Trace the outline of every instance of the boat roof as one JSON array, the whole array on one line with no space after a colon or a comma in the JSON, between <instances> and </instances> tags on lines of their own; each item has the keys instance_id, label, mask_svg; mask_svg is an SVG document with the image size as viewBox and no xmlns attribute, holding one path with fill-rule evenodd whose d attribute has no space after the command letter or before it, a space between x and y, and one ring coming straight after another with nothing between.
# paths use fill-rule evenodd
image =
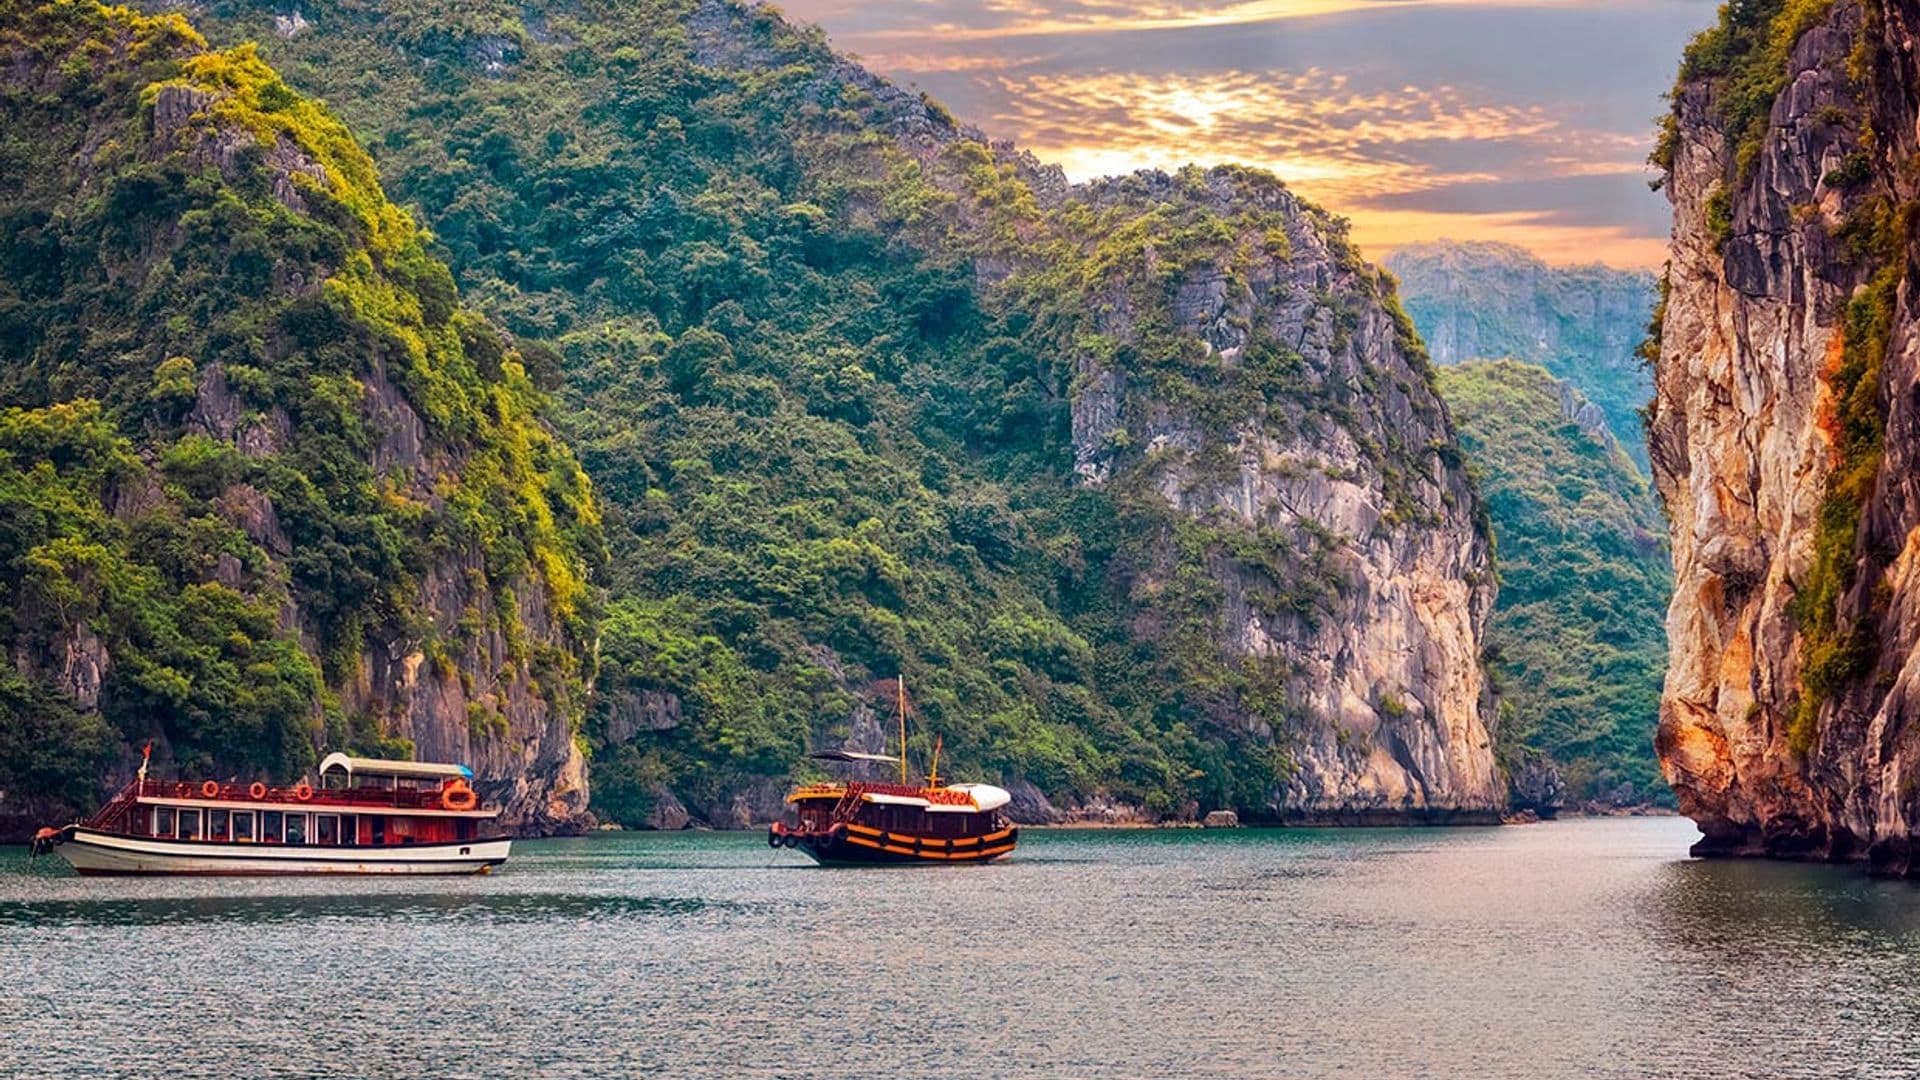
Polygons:
<instances>
[{"instance_id":1,"label":"boat roof","mask_svg":"<svg viewBox=\"0 0 1920 1080\"><path fill-rule=\"evenodd\" d=\"M898 764L900 759L894 756L845 750L826 750L809 753L807 757L812 760L843 762L872 762L892 764Z\"/></svg>"},{"instance_id":2,"label":"boat roof","mask_svg":"<svg viewBox=\"0 0 1920 1080\"><path fill-rule=\"evenodd\" d=\"M336 751L322 760L319 771L321 775L338 768L350 775L358 774L410 778L434 778L457 777L472 780L472 770L464 765L353 757Z\"/></svg>"},{"instance_id":3,"label":"boat roof","mask_svg":"<svg viewBox=\"0 0 1920 1080\"><path fill-rule=\"evenodd\" d=\"M975 783L965 783L932 788L891 785L862 786L858 798L867 803L913 807L933 812L968 813L992 811L1007 805L1012 799L1007 791L994 785ZM837 799L845 794L847 786L838 784L815 784L800 788L790 794L787 801L796 802L808 799ZM947 798L939 797L951 792Z\"/></svg>"},{"instance_id":4,"label":"boat roof","mask_svg":"<svg viewBox=\"0 0 1920 1080\"><path fill-rule=\"evenodd\" d=\"M997 786L983 783L964 783L948 785L949 790L963 791L971 795L978 810L987 811L998 809L1008 804L1012 800L1009 792Z\"/></svg>"}]
</instances>

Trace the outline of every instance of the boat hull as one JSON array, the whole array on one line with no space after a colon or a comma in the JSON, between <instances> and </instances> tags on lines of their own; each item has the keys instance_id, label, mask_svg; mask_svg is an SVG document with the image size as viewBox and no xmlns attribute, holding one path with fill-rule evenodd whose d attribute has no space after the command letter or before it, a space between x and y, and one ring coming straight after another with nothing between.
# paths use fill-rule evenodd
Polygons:
<instances>
[{"instance_id":1,"label":"boat hull","mask_svg":"<svg viewBox=\"0 0 1920 1080\"><path fill-rule=\"evenodd\" d=\"M317 875L322 874L467 875L485 873L507 861L512 839L504 837L439 844L346 847L245 845L216 841L185 841L132 837L75 826L53 849L83 875Z\"/></svg>"},{"instance_id":2,"label":"boat hull","mask_svg":"<svg viewBox=\"0 0 1920 1080\"><path fill-rule=\"evenodd\" d=\"M1011 826L982 836L950 839L895 833L858 825L847 825L824 834L778 829L769 831L769 845L790 847L805 854L824 866L931 865L992 862L1008 856L1017 844L1019 829Z\"/></svg>"}]
</instances>

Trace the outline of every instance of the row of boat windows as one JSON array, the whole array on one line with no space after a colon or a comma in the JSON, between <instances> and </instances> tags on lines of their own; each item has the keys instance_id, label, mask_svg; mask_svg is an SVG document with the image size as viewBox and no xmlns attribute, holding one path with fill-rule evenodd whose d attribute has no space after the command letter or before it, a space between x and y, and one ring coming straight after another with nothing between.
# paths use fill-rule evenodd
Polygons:
<instances>
[{"instance_id":1,"label":"row of boat windows","mask_svg":"<svg viewBox=\"0 0 1920 1080\"><path fill-rule=\"evenodd\" d=\"M152 807L150 824L152 837L188 840L208 839L217 841L332 845L356 843L355 815L311 814L302 812L178 809L171 807ZM376 818L373 823L374 843L384 843L382 823Z\"/></svg>"},{"instance_id":2,"label":"row of boat windows","mask_svg":"<svg viewBox=\"0 0 1920 1080\"><path fill-rule=\"evenodd\" d=\"M930 812L922 808L873 803L862 805L856 817L857 821L870 827L891 831L941 838L957 838L984 834L1004 826L1005 819L997 813L972 813ZM817 805L803 805L798 812L801 823L812 829L824 829L832 823L832 804L823 800Z\"/></svg>"}]
</instances>

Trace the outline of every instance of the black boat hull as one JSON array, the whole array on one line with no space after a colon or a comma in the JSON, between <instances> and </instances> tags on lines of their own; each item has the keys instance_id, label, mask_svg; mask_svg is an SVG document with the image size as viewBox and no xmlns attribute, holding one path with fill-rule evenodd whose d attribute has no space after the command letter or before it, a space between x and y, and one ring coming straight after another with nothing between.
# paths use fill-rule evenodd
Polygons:
<instances>
[{"instance_id":1,"label":"black boat hull","mask_svg":"<svg viewBox=\"0 0 1920 1080\"><path fill-rule=\"evenodd\" d=\"M953 838L927 837L886 831L850 823L825 833L803 832L779 824L768 831L769 846L794 848L824 866L929 865L990 862L1007 857L1017 844L1019 829L1013 825L981 836Z\"/></svg>"}]
</instances>

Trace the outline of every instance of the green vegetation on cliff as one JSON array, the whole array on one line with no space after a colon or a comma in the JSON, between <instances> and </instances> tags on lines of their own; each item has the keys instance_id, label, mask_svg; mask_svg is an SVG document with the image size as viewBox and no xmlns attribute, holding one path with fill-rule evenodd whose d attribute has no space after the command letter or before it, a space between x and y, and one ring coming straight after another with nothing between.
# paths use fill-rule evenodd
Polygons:
<instances>
[{"instance_id":1,"label":"green vegetation on cliff","mask_svg":"<svg viewBox=\"0 0 1920 1080\"><path fill-rule=\"evenodd\" d=\"M69 813L88 804L105 769L148 738L189 775L284 775L311 763L315 743L393 750L383 716L342 704L368 649L411 640L437 665L485 627L498 630L556 708L572 714L583 661L563 643L587 641L594 612L586 577L602 546L586 476L541 419L546 406L512 343L458 303L452 278L405 213L385 200L371 161L326 110L291 90L249 47L211 53L185 21L80 3L0 3L0 307L0 617L11 662L0 668L0 815ZM436 622L422 589L429 564L461 560L498 602ZM560 631L523 627L514 589L541 588Z\"/></svg>"},{"instance_id":2,"label":"green vegetation on cliff","mask_svg":"<svg viewBox=\"0 0 1920 1080\"><path fill-rule=\"evenodd\" d=\"M1794 74L1789 61L1794 44L1832 10L1835 0L1729 0L1721 5L1717 24L1698 34L1688 46L1680 69L1679 84L1712 77L1720 83L1718 114L1740 179L1749 176L1757 158L1774 104ZM1663 170L1671 167L1678 136L1668 117L1651 160Z\"/></svg>"},{"instance_id":3,"label":"green vegetation on cliff","mask_svg":"<svg viewBox=\"0 0 1920 1080\"><path fill-rule=\"evenodd\" d=\"M1232 293L1255 260L1285 259L1301 234L1202 197L1211 183L1278 189L1261 174L1182 172L1167 206L1118 189L1100 206L1067 197L1059 174L978 141L939 107L870 76L770 11L705 0L460 7L340 0L281 30L278 6L217 0L199 9L205 31L226 42L254 41L290 82L335 107L372 148L389 189L420 212L466 293L518 336L527 371L562 401L565 428L603 499L610 557L591 738L596 806L619 821L643 821L670 787L709 820L726 820L736 795L776 786L808 743L879 738L861 718L875 681L904 672L929 730L943 733L955 770L978 769L1069 797L1105 792L1161 812L1201 803L1260 811L1288 768L1281 740L1290 722L1282 671L1224 658L1217 566L1247 564L1262 596L1311 612L1340 579L1322 558L1295 558L1296 537L1181 518L1147 482L1076 486L1072 407L1083 390L1076 358L1118 363L1207 430L1314 392L1282 342L1254 342L1244 367L1225 365L1170 313L1190 268L1222 264ZM1395 522L1416 520L1411 478L1435 466L1432 447L1400 445L1396 428L1362 446L1394 480ZM1137 463L1150 455L1123 423L1102 434L1100 451ZM1305 226L1359 267L1336 222L1313 210ZM1351 298L1322 297L1335 336L1352 330ZM1227 469L1228 447L1215 439L1204 460ZM1329 423L1365 410L1366 402L1342 402ZM1124 305L1131 325L1101 323ZM1368 270L1374 300L1391 292Z\"/></svg>"},{"instance_id":4,"label":"green vegetation on cliff","mask_svg":"<svg viewBox=\"0 0 1920 1080\"><path fill-rule=\"evenodd\" d=\"M1439 370L1440 383L1487 501L1498 546L1501 589L1489 641L1489 663L1503 693L1501 746L1507 755L1523 749L1541 750L1562 767L1570 798L1624 803L1665 801L1671 796L1659 777L1653 742L1666 659L1664 615L1672 584L1660 513L1646 480L1604 428L1576 420L1582 400L1540 367L1504 361L1470 363Z\"/></svg>"}]
</instances>

